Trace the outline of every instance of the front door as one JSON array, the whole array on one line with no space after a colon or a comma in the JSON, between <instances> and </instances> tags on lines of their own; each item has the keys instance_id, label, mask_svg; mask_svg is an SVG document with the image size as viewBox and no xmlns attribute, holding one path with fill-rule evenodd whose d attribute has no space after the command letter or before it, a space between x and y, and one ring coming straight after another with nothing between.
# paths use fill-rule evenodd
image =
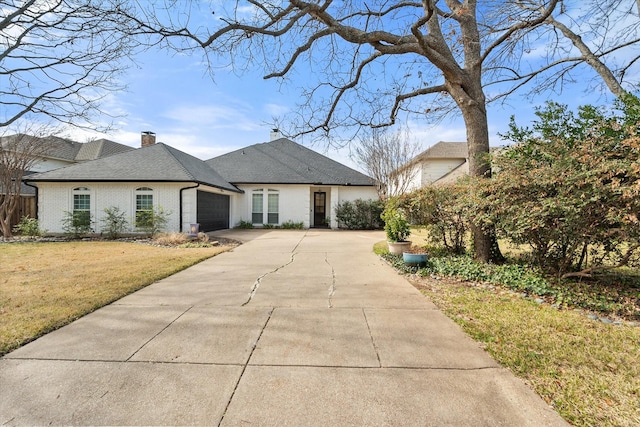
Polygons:
<instances>
[{"instance_id":1,"label":"front door","mask_svg":"<svg viewBox=\"0 0 640 427\"><path fill-rule=\"evenodd\" d=\"M314 227L327 227L328 225L326 221L326 192L314 192Z\"/></svg>"}]
</instances>

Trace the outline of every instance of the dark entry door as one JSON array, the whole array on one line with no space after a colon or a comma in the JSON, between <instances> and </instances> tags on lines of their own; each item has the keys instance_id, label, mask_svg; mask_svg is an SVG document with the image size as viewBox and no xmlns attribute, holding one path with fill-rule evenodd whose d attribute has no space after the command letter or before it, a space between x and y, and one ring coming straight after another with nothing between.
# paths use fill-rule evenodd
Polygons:
<instances>
[{"instance_id":1,"label":"dark entry door","mask_svg":"<svg viewBox=\"0 0 640 427\"><path fill-rule=\"evenodd\" d=\"M327 227L326 218L326 192L314 192L314 227Z\"/></svg>"},{"instance_id":2,"label":"dark entry door","mask_svg":"<svg viewBox=\"0 0 640 427\"><path fill-rule=\"evenodd\" d=\"M197 191L197 221L200 225L200 231L211 231L229 228L229 213L230 201L229 196L219 194Z\"/></svg>"}]
</instances>

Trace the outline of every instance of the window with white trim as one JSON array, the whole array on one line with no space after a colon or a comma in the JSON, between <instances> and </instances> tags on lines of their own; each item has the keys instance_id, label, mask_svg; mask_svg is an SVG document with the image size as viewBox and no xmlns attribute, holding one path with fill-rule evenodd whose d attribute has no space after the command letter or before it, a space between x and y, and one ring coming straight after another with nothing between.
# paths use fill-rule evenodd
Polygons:
<instances>
[{"instance_id":1,"label":"window with white trim","mask_svg":"<svg viewBox=\"0 0 640 427\"><path fill-rule=\"evenodd\" d=\"M149 221L149 217L153 212L153 189L148 187L141 187L136 189L135 196L136 194L136 210L135 208L136 216L136 226L141 226L146 225Z\"/></svg>"},{"instance_id":2,"label":"window with white trim","mask_svg":"<svg viewBox=\"0 0 640 427\"><path fill-rule=\"evenodd\" d=\"M274 224L274 225L279 223L279 194L277 190L268 189L268 206L267 223L270 224Z\"/></svg>"},{"instance_id":3,"label":"window with white trim","mask_svg":"<svg viewBox=\"0 0 640 427\"><path fill-rule=\"evenodd\" d=\"M263 218L264 206L263 207L264 202L263 189L253 190L252 197L252 224L264 224Z\"/></svg>"},{"instance_id":4,"label":"window with white trim","mask_svg":"<svg viewBox=\"0 0 640 427\"><path fill-rule=\"evenodd\" d=\"M252 191L252 197L251 216L253 224L264 224L277 225L279 222L279 191L274 189L257 189Z\"/></svg>"},{"instance_id":5,"label":"window with white trim","mask_svg":"<svg viewBox=\"0 0 640 427\"><path fill-rule=\"evenodd\" d=\"M73 189L73 213L80 212L85 212L89 213L91 209L91 197L89 188L85 187L78 187Z\"/></svg>"}]
</instances>

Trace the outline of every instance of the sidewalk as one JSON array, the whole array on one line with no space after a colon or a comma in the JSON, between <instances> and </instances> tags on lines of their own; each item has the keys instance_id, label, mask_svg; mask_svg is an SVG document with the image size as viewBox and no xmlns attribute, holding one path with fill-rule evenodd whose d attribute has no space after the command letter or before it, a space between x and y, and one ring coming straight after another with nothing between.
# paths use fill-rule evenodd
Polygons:
<instances>
[{"instance_id":1,"label":"sidewalk","mask_svg":"<svg viewBox=\"0 0 640 427\"><path fill-rule=\"evenodd\" d=\"M515 376L499 365L405 280L371 252L372 244L385 238L382 232L292 231L231 230L219 235L244 240L244 244L126 297L0 358L0 425L101 425L412 426L495 426L549 426L567 424Z\"/></svg>"}]
</instances>

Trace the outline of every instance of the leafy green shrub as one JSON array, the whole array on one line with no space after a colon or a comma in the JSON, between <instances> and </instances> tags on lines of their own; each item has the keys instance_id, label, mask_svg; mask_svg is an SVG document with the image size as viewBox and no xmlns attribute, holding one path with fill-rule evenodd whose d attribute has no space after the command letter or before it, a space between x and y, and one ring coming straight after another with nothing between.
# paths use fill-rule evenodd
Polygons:
<instances>
[{"instance_id":1,"label":"leafy green shrub","mask_svg":"<svg viewBox=\"0 0 640 427\"><path fill-rule=\"evenodd\" d=\"M388 242L401 242L406 241L406 239L411 233L409 225L402 211L397 208L394 199L389 199L385 208L381 216L381 217L385 223L384 228Z\"/></svg>"},{"instance_id":2,"label":"leafy green shrub","mask_svg":"<svg viewBox=\"0 0 640 427\"><path fill-rule=\"evenodd\" d=\"M580 107L577 115L567 110L566 106L551 102L536 112L538 118L533 124L533 129L517 127L513 118L508 133L504 136L517 144L498 152L493 161L496 172L493 179L484 181L485 203L499 234L517 244L526 244L532 248L533 261L546 272L561 277L567 277L580 270L586 275L611 265L627 265L640 259L640 196L640 133L637 125L640 120L640 100L630 96L617 104L623 115L608 114L591 106Z\"/></svg>"},{"instance_id":3,"label":"leafy green shrub","mask_svg":"<svg viewBox=\"0 0 640 427\"><path fill-rule=\"evenodd\" d=\"M117 239L126 231L128 226L128 222L123 211L121 211L119 207L109 207L104 209L106 216L101 219L102 227L103 231L106 232L108 238L113 239Z\"/></svg>"},{"instance_id":4,"label":"leafy green shrub","mask_svg":"<svg viewBox=\"0 0 640 427\"><path fill-rule=\"evenodd\" d=\"M26 216L22 216L18 224L13 228L13 232L18 233L24 236L28 236L33 237L40 236L43 234L39 227L39 223L37 219Z\"/></svg>"},{"instance_id":5,"label":"leafy green shrub","mask_svg":"<svg viewBox=\"0 0 640 427\"><path fill-rule=\"evenodd\" d=\"M302 222L294 222L290 220L281 224L281 228L284 229L303 229L304 227L304 223Z\"/></svg>"},{"instance_id":6,"label":"leafy green shrub","mask_svg":"<svg viewBox=\"0 0 640 427\"><path fill-rule=\"evenodd\" d=\"M136 211L136 219L135 223L137 228L143 231L150 236L153 236L165 229L168 222L168 218L171 212L167 212L160 206L156 208L148 210Z\"/></svg>"},{"instance_id":7,"label":"leafy green shrub","mask_svg":"<svg viewBox=\"0 0 640 427\"><path fill-rule=\"evenodd\" d=\"M384 208L383 203L379 200L368 200L359 199L352 201L345 201L337 204L335 210L339 228L343 228L353 230L363 230L378 229L382 228L383 224L380 216Z\"/></svg>"},{"instance_id":8,"label":"leafy green shrub","mask_svg":"<svg viewBox=\"0 0 640 427\"><path fill-rule=\"evenodd\" d=\"M467 198L468 189L462 181L455 184L444 186L427 186L408 194L404 195L400 198L400 205L407 214L408 219L411 224L425 227L431 242L445 248L450 253L461 255L465 252L468 229L469 215L472 207Z\"/></svg>"},{"instance_id":9,"label":"leafy green shrub","mask_svg":"<svg viewBox=\"0 0 640 427\"><path fill-rule=\"evenodd\" d=\"M79 238L89 233L93 232L92 223L92 214L88 211L77 211L71 212L65 211L62 221L62 228L67 235L71 235L75 238Z\"/></svg>"},{"instance_id":10,"label":"leafy green shrub","mask_svg":"<svg viewBox=\"0 0 640 427\"><path fill-rule=\"evenodd\" d=\"M235 227L237 229L253 229L254 227L252 223L248 221L241 220Z\"/></svg>"},{"instance_id":11,"label":"leafy green shrub","mask_svg":"<svg viewBox=\"0 0 640 427\"><path fill-rule=\"evenodd\" d=\"M262 228L265 229L273 229L277 228L277 225L273 224L265 223L266 224L262 224Z\"/></svg>"}]
</instances>

